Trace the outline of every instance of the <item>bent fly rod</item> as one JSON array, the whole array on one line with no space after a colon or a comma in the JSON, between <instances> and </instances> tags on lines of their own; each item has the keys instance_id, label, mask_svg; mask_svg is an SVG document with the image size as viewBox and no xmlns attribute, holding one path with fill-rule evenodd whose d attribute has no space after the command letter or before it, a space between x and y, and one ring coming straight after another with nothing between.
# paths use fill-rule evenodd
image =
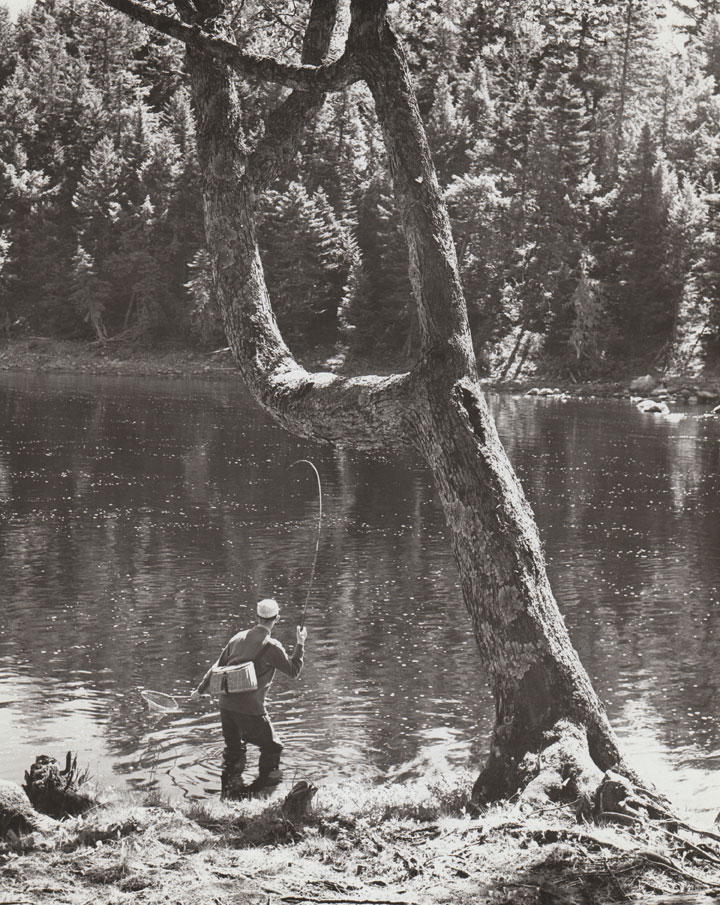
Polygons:
<instances>
[{"instance_id":1,"label":"bent fly rod","mask_svg":"<svg viewBox=\"0 0 720 905\"><path fill-rule=\"evenodd\" d=\"M316 540L311 572L304 606L300 623L300 628L304 627L305 620L310 599L315 573L321 534L323 513L322 490L320 475L316 467L310 460L301 459L289 464L288 469L300 464L306 464L313 470L317 483L319 508ZM140 689L140 694L148 704L151 711L162 714L173 713L180 710L180 705L174 696L146 689ZM1 707L7 702L0 702Z\"/></svg>"},{"instance_id":2,"label":"bent fly rod","mask_svg":"<svg viewBox=\"0 0 720 905\"><path fill-rule=\"evenodd\" d=\"M310 599L314 578L321 536L323 512L322 493L321 479L318 470L310 460L304 459L299 459L287 467L292 468L297 465L302 464L308 465L313 471L315 475L317 483L319 507L316 540L314 554L306 598L300 623L300 628L304 627L304 624Z\"/></svg>"}]
</instances>

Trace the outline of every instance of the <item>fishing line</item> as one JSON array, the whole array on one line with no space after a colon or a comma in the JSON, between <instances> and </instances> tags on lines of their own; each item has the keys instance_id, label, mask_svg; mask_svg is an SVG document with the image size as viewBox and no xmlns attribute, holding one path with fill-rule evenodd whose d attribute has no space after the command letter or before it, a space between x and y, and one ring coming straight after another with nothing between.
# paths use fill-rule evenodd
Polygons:
<instances>
[{"instance_id":1,"label":"fishing line","mask_svg":"<svg viewBox=\"0 0 720 905\"><path fill-rule=\"evenodd\" d=\"M323 513L322 488L320 475L317 468L309 459L299 459L289 465L288 469L300 464L306 464L311 468L315 475L317 483L319 508L316 541L310 577L304 606L300 623L300 628L304 627L305 620L312 590L321 536ZM178 702L173 696L147 689L140 689L140 694L147 703L152 711L159 713L173 713L181 710ZM0 702L1 707L7 702Z\"/></svg>"},{"instance_id":2,"label":"fishing line","mask_svg":"<svg viewBox=\"0 0 720 905\"><path fill-rule=\"evenodd\" d=\"M314 471L317 482L319 508L317 530L315 548L311 572L305 603L300 624L300 628L304 627L305 620L311 594L315 573L320 541L322 527L323 509L321 479L317 468L310 460L304 459L300 459L288 466L288 469L300 464L306 464Z\"/></svg>"}]
</instances>

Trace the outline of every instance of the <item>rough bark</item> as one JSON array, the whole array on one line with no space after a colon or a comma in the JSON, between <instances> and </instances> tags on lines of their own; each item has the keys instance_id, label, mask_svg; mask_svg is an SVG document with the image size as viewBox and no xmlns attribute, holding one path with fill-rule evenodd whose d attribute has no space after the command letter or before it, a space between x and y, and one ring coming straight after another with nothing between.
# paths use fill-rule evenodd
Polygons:
<instances>
[{"instance_id":1,"label":"rough bark","mask_svg":"<svg viewBox=\"0 0 720 905\"><path fill-rule=\"evenodd\" d=\"M578 776L623 767L615 735L573 648L549 586L535 522L520 485L502 447L479 386L452 235L402 49L387 20L387 0L353 0L345 53L371 90L387 148L397 201L409 250L411 280L417 303L422 349L415 367L407 374L346 379L333 374L310 374L297 364L278 331L264 279L255 232L256 195L295 153L302 129L323 102L318 91L294 91L268 122L265 138L254 154L245 157L238 140L239 118L229 67L192 43L187 50L197 120L207 234L218 296L230 347L251 392L285 427L303 436L368 450L404 445L415 447L431 469L447 521L467 607L483 663L491 681L498 714L489 759L473 791L478 800L515 792L551 763L576 764ZM333 0L314 0L301 64L322 67L335 19ZM550 762L537 752L553 748ZM579 767L583 749L588 763Z\"/></svg>"},{"instance_id":2,"label":"rough bark","mask_svg":"<svg viewBox=\"0 0 720 905\"><path fill-rule=\"evenodd\" d=\"M382 2L376 2L377 14L368 16L369 3L363 3L362 39L365 51L359 56L383 129L397 197L410 252L411 276L419 306L424 348L414 383L410 439L429 465L446 515L466 602L484 663L489 673L496 702L497 723L489 762L475 789L476 797L489 797L518 783L517 769L526 752L541 748L544 734L561 718L577 721L587 728L591 754L603 770L619 762L619 751L603 709L570 642L549 585L534 519L517 479L503 449L479 387L449 221L444 208L402 49L382 15Z\"/></svg>"},{"instance_id":3,"label":"rough bark","mask_svg":"<svg viewBox=\"0 0 720 905\"><path fill-rule=\"evenodd\" d=\"M57 819L73 816L83 813L96 805L96 800L90 795L80 791L77 787L77 763L70 752L67 752L65 769L60 771L56 759L46 755L39 755L25 774L25 783L23 787L31 804L36 811Z\"/></svg>"}]
</instances>

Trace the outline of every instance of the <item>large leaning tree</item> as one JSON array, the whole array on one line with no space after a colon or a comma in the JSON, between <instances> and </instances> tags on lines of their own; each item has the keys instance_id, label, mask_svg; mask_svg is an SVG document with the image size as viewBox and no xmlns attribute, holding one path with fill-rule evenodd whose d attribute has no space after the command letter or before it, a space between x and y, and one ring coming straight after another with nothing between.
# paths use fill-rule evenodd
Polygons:
<instances>
[{"instance_id":1,"label":"large leaning tree","mask_svg":"<svg viewBox=\"0 0 720 905\"><path fill-rule=\"evenodd\" d=\"M151 6L154 0L101 0L109 6L185 44L196 121L207 238L217 296L227 336L235 361L255 399L288 430L314 440L373 452L411 446L429 467L445 514L476 641L494 693L496 720L488 759L473 788L473 798L482 802L518 792L556 796L560 791L588 801L607 770L631 777L606 714L572 645L550 587L534 517L498 437L479 384L452 233L419 113L405 53L388 17L388 0L329 0L312 0L307 11L299 63L248 53L228 36L225 0L182 0ZM411 370L389 376L346 377L331 373L310 373L297 363L279 332L266 285L256 234L257 200L296 156L303 132L317 114L328 92L341 90L360 80L368 86L383 135L407 247L421 336L421 350ZM262 137L249 149L243 136L237 86L238 77L291 88L266 119Z\"/></svg>"}]
</instances>

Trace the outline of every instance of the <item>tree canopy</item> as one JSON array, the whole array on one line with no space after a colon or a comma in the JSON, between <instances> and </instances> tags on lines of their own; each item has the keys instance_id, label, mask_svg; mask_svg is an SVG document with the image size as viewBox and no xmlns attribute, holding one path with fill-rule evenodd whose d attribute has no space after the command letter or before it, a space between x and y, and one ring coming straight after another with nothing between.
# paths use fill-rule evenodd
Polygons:
<instances>
[{"instance_id":1,"label":"tree canopy","mask_svg":"<svg viewBox=\"0 0 720 905\"><path fill-rule=\"evenodd\" d=\"M155 7L114 0L111 6L136 14L137 22L91 0L41 0L14 22L0 13L0 322L7 333L26 329L58 336L220 342L217 308L203 280L207 259L199 194L200 182L186 66L179 37L232 65L241 81L243 132L251 144L262 129L263 117L289 87L334 88L279 180L262 198L261 244L279 321L292 344L331 356L382 354L399 362L416 352L410 287L398 214L394 208L386 153L368 90L339 46L319 68L298 61L307 9L302 3L291 13L272 3L243 4L242 16L228 6L207 33ZM492 6L465 0L446 3L400 4L394 14L417 81L420 109L451 216L477 356L485 371L513 377L525 361L537 360L578 377L616 372L618 363L692 368L717 361L720 306L714 287L714 204L720 122L718 99L720 17L712 4L694 4L694 19L671 24L655 0L621 3L521 4L508 0ZM151 27L165 17L164 34Z\"/></svg>"}]
</instances>

